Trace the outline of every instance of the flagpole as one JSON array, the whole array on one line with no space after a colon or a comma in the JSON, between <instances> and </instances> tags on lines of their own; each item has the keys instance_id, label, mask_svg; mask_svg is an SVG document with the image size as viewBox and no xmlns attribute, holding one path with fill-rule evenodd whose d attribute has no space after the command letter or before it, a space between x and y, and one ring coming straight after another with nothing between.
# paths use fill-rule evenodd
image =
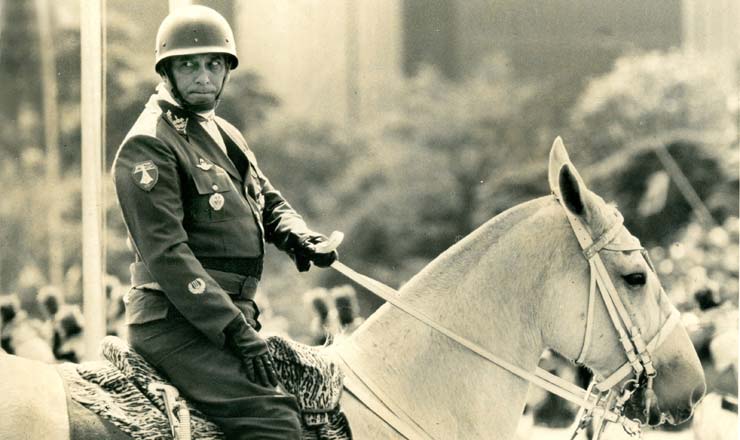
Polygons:
<instances>
[{"instance_id":1,"label":"flagpole","mask_svg":"<svg viewBox=\"0 0 740 440\"><path fill-rule=\"evenodd\" d=\"M85 360L92 360L98 358L98 347L106 332L106 308L103 282L104 262L102 233L103 229L103 218L102 151L104 147L104 99L103 64L104 60L103 45L103 0L81 0L80 22L81 26L81 120L82 142L82 248L83 310L85 321Z\"/></svg>"},{"instance_id":2,"label":"flagpole","mask_svg":"<svg viewBox=\"0 0 740 440\"><path fill-rule=\"evenodd\" d=\"M52 12L53 4L46 0L36 0L35 4L39 33L39 46L41 67L44 125L44 133L46 157L46 183L51 192L60 184L60 159L58 142L59 138L59 128L57 99L58 91L56 75L55 55ZM48 248L48 271L50 284L61 286L63 281L64 249L61 236L63 231L61 219L60 202L57 197L52 196L49 202L47 214Z\"/></svg>"}]
</instances>

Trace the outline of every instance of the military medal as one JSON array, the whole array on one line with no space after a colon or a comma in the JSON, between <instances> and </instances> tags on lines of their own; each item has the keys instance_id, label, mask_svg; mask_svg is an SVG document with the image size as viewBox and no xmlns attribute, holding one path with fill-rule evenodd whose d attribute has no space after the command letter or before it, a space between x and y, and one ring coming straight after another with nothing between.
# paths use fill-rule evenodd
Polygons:
<instances>
[{"instance_id":1,"label":"military medal","mask_svg":"<svg viewBox=\"0 0 740 440\"><path fill-rule=\"evenodd\" d=\"M220 193L215 193L210 196L209 201L210 206L216 211L218 211L222 209L224 205L224 200L225 202L223 195Z\"/></svg>"}]
</instances>

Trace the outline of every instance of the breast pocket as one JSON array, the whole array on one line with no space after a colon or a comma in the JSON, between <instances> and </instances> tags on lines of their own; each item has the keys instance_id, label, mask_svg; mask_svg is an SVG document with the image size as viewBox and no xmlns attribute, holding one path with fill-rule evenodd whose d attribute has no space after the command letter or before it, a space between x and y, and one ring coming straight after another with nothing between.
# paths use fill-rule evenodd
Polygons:
<instances>
[{"instance_id":1,"label":"breast pocket","mask_svg":"<svg viewBox=\"0 0 740 440\"><path fill-rule=\"evenodd\" d=\"M195 221L204 222L209 222L226 220L234 217L238 212L237 206L239 199L235 192L230 178L225 171L214 168L210 170L196 173L193 177L197 193L194 198L191 204L190 213Z\"/></svg>"}]
</instances>

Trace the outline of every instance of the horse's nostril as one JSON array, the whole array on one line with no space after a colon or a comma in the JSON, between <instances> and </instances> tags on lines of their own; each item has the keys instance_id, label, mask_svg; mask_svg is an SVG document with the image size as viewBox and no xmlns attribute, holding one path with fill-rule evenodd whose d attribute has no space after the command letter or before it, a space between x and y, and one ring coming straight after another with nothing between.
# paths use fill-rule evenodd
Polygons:
<instances>
[{"instance_id":1,"label":"horse's nostril","mask_svg":"<svg viewBox=\"0 0 740 440\"><path fill-rule=\"evenodd\" d=\"M706 390L706 385L704 381L702 381L693 391L691 397L691 405L692 407L699 403L700 400L704 397Z\"/></svg>"}]
</instances>

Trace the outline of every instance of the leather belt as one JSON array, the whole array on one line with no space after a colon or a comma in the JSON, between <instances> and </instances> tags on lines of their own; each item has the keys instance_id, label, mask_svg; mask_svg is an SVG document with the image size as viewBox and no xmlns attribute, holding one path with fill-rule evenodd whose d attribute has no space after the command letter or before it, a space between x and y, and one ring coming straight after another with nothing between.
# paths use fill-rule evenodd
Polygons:
<instances>
[{"instance_id":1,"label":"leather belt","mask_svg":"<svg viewBox=\"0 0 740 440\"><path fill-rule=\"evenodd\" d=\"M224 272L239 274L245 276L251 276L260 279L262 274L263 266L263 257L203 257L199 256L197 258L204 268L216 270Z\"/></svg>"},{"instance_id":2,"label":"leather belt","mask_svg":"<svg viewBox=\"0 0 740 440\"><path fill-rule=\"evenodd\" d=\"M258 278L251 276L246 276L235 273L225 272L218 270L205 268L206 272L218 283L220 287L226 291L232 299L253 300L256 293L259 282ZM145 287L150 289L164 291L160 284L155 280L142 261L130 264L131 284L134 288L141 287Z\"/></svg>"}]
</instances>

